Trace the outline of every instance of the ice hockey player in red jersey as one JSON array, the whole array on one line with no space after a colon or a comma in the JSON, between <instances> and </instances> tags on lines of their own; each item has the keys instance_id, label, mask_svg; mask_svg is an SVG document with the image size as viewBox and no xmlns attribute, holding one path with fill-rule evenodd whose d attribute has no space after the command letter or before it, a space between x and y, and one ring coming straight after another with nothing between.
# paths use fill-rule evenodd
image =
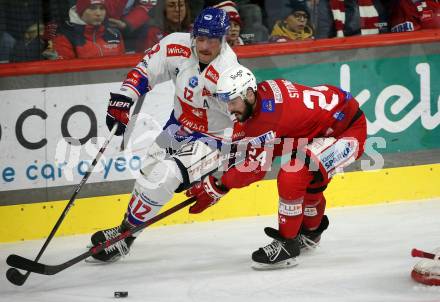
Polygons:
<instances>
[{"instance_id":1,"label":"ice hockey player in red jersey","mask_svg":"<svg viewBox=\"0 0 440 302\"><path fill-rule=\"evenodd\" d=\"M277 184L279 197L278 230L271 228L265 228L266 234L273 239L271 243L251 254L255 269L270 269L294 266L301 249L315 245L319 242L321 234L328 226L328 219L324 213L326 202L323 193L334 174L362 155L366 136L366 119L357 102L348 92L334 86L326 85L315 87L309 87L281 79L263 81L257 85L253 73L243 66L239 65L229 69L220 75L217 90L217 97L228 104L228 109L243 125L245 135L246 153L245 159L228 170L218 179L211 175L206 177L187 191L187 196L197 196L197 201L190 209L190 213L199 213L215 203L231 189L244 187L263 178L276 156L291 154L290 161L282 165L277 177Z\"/></svg>"}]
</instances>

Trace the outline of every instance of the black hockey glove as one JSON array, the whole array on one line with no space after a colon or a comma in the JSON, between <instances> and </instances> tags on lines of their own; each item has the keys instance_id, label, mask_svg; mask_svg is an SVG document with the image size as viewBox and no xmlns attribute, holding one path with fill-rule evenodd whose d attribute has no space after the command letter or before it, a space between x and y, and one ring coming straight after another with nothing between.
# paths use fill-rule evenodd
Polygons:
<instances>
[{"instance_id":1,"label":"black hockey glove","mask_svg":"<svg viewBox=\"0 0 440 302\"><path fill-rule=\"evenodd\" d=\"M115 135L120 136L124 134L127 125L129 121L130 115L130 109L134 102L128 97L120 94L110 93L111 97L108 104L106 122L108 129L111 130L116 122L118 125Z\"/></svg>"}]
</instances>

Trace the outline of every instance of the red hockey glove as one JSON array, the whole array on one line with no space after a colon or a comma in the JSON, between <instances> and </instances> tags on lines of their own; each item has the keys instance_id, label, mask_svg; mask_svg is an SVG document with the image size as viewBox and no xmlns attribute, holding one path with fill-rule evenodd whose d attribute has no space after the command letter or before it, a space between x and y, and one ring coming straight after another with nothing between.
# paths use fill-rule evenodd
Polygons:
<instances>
[{"instance_id":1,"label":"red hockey glove","mask_svg":"<svg viewBox=\"0 0 440 302\"><path fill-rule=\"evenodd\" d=\"M221 188L218 186L216 184L217 179L210 175L202 180L186 191L186 195L189 197L195 196L197 199L196 203L189 208L189 213L193 214L197 214L203 212L207 208L214 204L229 191L227 188Z\"/></svg>"},{"instance_id":2,"label":"red hockey glove","mask_svg":"<svg viewBox=\"0 0 440 302\"><path fill-rule=\"evenodd\" d=\"M115 133L115 135L119 136L124 134L127 125L129 121L130 109L134 102L128 97L120 94L110 93L111 97L108 104L106 121L107 127L111 130L116 122L118 123L118 127Z\"/></svg>"}]
</instances>

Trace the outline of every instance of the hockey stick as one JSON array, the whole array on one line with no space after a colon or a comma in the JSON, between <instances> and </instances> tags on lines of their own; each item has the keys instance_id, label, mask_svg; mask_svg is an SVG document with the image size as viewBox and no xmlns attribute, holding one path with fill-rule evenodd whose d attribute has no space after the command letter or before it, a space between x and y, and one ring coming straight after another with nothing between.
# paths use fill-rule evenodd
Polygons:
<instances>
[{"instance_id":1,"label":"hockey stick","mask_svg":"<svg viewBox=\"0 0 440 302\"><path fill-rule=\"evenodd\" d=\"M88 170L87 171L81 181L77 186L70 199L58 220L53 228L34 261L38 262L50 242L70 209L73 205L75 200L83 185L85 184L97 163L106 149L113 136L117 129L117 124L115 124L112 129L107 139L103 144ZM29 276L31 272L29 271L23 274L15 268L10 268L6 273L7 279L12 283L19 286L23 285Z\"/></svg>"},{"instance_id":2,"label":"hockey stick","mask_svg":"<svg viewBox=\"0 0 440 302\"><path fill-rule=\"evenodd\" d=\"M411 252L411 256L414 257L426 258L431 259L435 259L435 257L436 255L431 253L420 250L413 248Z\"/></svg>"},{"instance_id":3,"label":"hockey stick","mask_svg":"<svg viewBox=\"0 0 440 302\"><path fill-rule=\"evenodd\" d=\"M58 273L89 257L98 253L116 243L130 236L139 231L160 220L185 207L196 201L196 197L192 197L161 213L145 222L137 226L122 233L118 236L94 246L86 252L59 265L45 265L17 255L11 254L7 259L7 264L14 267L40 274L49 275L53 275Z\"/></svg>"}]
</instances>

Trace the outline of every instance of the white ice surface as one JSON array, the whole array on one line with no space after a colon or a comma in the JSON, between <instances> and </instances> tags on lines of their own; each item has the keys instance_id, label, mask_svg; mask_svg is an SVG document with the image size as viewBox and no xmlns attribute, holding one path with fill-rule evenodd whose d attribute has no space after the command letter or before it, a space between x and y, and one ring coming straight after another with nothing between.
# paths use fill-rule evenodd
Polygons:
<instances>
[{"instance_id":1,"label":"white ice surface","mask_svg":"<svg viewBox=\"0 0 440 302\"><path fill-rule=\"evenodd\" d=\"M42 240L0 245L0 301L16 302L25 301L65 302L72 301L108 301L113 298L114 291L128 291L128 297L122 301L217 301L221 302L266 301L324 301L328 302L359 301L394 301L429 302L440 301L440 287L431 287L420 285L412 281L409 274L417 259L409 257L412 247L431 250L440 245L440 200L427 201L398 203L370 206L329 209L330 226L323 236L320 247L316 250L300 256L298 266L290 269L271 271L255 271L250 268L250 254L257 248L271 242L263 233L264 226L276 226L276 216L271 216L155 228L147 230L137 239L130 255L120 262L108 265L95 265L81 262L53 276L32 274L26 283L21 287L14 286L6 280L5 273L8 267L5 261L8 254L15 253L33 259L43 244ZM90 236L75 236L53 239L42 259L42 263L57 264L84 252Z\"/></svg>"}]
</instances>

